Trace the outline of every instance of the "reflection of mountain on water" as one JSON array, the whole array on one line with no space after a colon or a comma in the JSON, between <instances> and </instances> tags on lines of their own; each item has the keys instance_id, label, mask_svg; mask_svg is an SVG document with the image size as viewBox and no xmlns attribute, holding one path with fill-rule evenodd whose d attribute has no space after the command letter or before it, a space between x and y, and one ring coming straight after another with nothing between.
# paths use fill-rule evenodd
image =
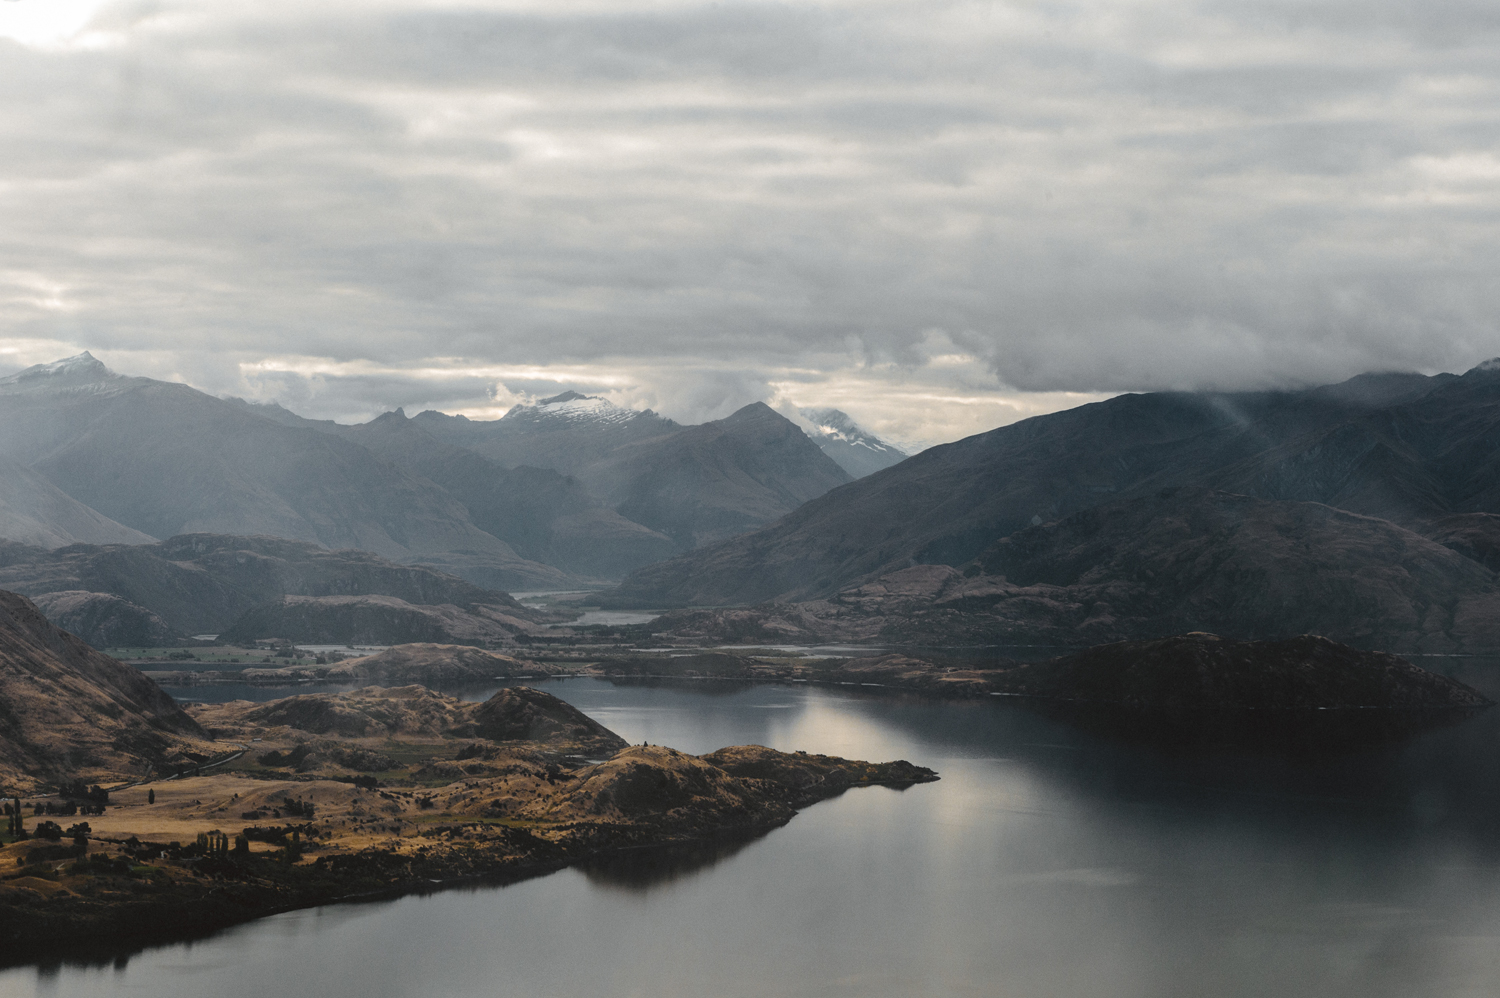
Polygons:
<instances>
[{"instance_id":1,"label":"reflection of mountain on water","mask_svg":"<svg viewBox=\"0 0 1500 998\"><path fill-rule=\"evenodd\" d=\"M1115 705L1038 699L1020 701L1025 709L1105 738L1143 745L1170 753L1193 753L1216 749L1243 750L1292 756L1348 753L1371 747L1405 741L1424 733L1464 723L1489 708L1272 710L1219 709L1179 710L1139 710Z\"/></svg>"},{"instance_id":2,"label":"reflection of mountain on water","mask_svg":"<svg viewBox=\"0 0 1500 998\"><path fill-rule=\"evenodd\" d=\"M593 860L581 867L589 881L596 886L640 892L692 875L734 855L764 834L757 834L663 846L627 850L618 854Z\"/></svg>"}]
</instances>

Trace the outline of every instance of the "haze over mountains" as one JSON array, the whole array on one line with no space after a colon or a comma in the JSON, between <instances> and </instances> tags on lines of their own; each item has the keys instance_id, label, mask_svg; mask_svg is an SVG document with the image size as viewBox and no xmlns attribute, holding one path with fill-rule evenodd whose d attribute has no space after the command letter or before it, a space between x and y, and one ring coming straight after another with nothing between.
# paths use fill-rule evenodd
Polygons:
<instances>
[{"instance_id":1,"label":"haze over mountains","mask_svg":"<svg viewBox=\"0 0 1500 998\"><path fill-rule=\"evenodd\" d=\"M567 392L533 405L515 407L498 421L481 423L428 411L413 420L436 437L508 465L537 465L574 477L621 515L670 537L679 549L687 549L766 524L853 478L792 423L761 402L747 406L724 419L685 428L650 411L625 410L602 399Z\"/></svg>"},{"instance_id":2,"label":"haze over mountains","mask_svg":"<svg viewBox=\"0 0 1500 998\"><path fill-rule=\"evenodd\" d=\"M409 420L400 410L358 427L302 418L284 409L210 397L187 386L118 375L85 354L0 379L0 537L47 549L74 543L137 544L188 533L278 537L371 552L399 562L430 564L496 589L546 589L620 577L630 570L704 543L764 525L851 477L793 424L763 405L750 406L721 421L690 427L569 392L486 424L430 412Z\"/></svg>"},{"instance_id":3,"label":"haze over mountains","mask_svg":"<svg viewBox=\"0 0 1500 998\"><path fill-rule=\"evenodd\" d=\"M1085 644L1203 629L1248 639L1312 630L1354 644L1400 650L1480 650L1500 643L1500 416L1500 364L1455 375L1377 374L1300 392L1133 394L1033 419L931 449L857 479L830 456L841 448L876 465L900 455L833 410L799 414L826 432L821 442L762 403L695 427L569 391L488 421L396 410L359 426L304 419L279 407L210 398L185 386L115 375L86 355L0 380L0 461L8 462L0 514L30 541L3 549L0 586L30 594L48 613L100 642L203 632L316 640L420 640L505 645L537 622L499 590L560 588L633 573L599 602L619 608L758 607L669 615L663 627L701 638ZM346 584L309 583L303 567L262 571L275 585L224 576L229 560L311 566L322 557L345 563ZM395 574L402 564L438 568L416 593ZM350 575L346 568L367 562L388 567Z\"/></svg>"}]
</instances>

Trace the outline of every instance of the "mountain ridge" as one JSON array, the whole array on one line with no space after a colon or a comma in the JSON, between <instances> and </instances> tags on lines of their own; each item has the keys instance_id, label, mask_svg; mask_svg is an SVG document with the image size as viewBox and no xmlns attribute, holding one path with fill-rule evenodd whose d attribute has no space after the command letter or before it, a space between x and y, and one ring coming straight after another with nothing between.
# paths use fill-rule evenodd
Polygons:
<instances>
[{"instance_id":1,"label":"mountain ridge","mask_svg":"<svg viewBox=\"0 0 1500 998\"><path fill-rule=\"evenodd\" d=\"M1455 513L1500 510L1500 461L1489 441L1500 437L1500 373L1476 370L1461 376L1363 376L1340 385L1295 392L1127 395L1031 419L933 448L807 503L769 527L638 570L606 599L611 605L662 606L741 604L822 597L911 564L963 565L1003 536L1116 499L1183 485L1274 499L1320 502L1414 527Z\"/></svg>"}]
</instances>

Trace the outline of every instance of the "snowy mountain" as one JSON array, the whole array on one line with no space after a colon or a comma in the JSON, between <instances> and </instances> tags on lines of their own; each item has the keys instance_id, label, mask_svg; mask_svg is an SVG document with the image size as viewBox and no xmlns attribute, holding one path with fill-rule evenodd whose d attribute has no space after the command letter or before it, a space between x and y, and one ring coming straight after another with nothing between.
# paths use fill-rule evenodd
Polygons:
<instances>
[{"instance_id":1,"label":"snowy mountain","mask_svg":"<svg viewBox=\"0 0 1500 998\"><path fill-rule=\"evenodd\" d=\"M905 460L907 454L859 427L845 412L831 408L799 409L799 415L812 426L803 428L825 453L855 478L860 478Z\"/></svg>"},{"instance_id":2,"label":"snowy mountain","mask_svg":"<svg viewBox=\"0 0 1500 998\"><path fill-rule=\"evenodd\" d=\"M584 395L574 391L568 391L535 403L514 406L503 418L501 422L539 424L603 425L608 426L619 425L639 420L651 421L661 419L653 411L623 408L601 397Z\"/></svg>"}]
</instances>

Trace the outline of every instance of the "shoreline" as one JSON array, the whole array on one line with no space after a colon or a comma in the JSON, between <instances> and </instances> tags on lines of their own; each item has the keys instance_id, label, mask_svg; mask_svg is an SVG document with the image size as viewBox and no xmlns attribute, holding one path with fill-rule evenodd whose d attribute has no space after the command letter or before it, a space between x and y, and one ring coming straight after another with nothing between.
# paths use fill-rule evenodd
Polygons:
<instances>
[{"instance_id":1,"label":"shoreline","mask_svg":"<svg viewBox=\"0 0 1500 998\"><path fill-rule=\"evenodd\" d=\"M56 866L10 868L0 883L0 968L104 963L150 948L199 939L271 915L334 904L382 902L410 895L489 885L504 886L572 867L603 864L653 853L694 855L711 846L751 842L786 824L805 807L861 786L905 787L938 779L937 773L903 763L875 764L744 747L692 758L670 750L641 747L624 750L609 763L625 774L612 793L693 767L719 781L719 799L684 809L657 801L636 804L618 816L546 822L505 821L458 813L432 814L423 830L347 851L321 841L309 821L305 859L299 849L204 852L145 844L113 834L90 837L86 852ZM6 855L25 853L11 845Z\"/></svg>"}]
</instances>

